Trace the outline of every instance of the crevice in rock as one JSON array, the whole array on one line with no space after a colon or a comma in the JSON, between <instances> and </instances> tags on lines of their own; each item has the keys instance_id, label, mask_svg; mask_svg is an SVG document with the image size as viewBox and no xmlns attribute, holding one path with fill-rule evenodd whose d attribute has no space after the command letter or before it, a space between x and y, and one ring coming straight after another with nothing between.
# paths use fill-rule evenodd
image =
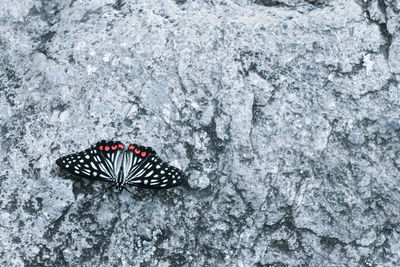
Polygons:
<instances>
[{"instance_id":1,"label":"crevice in rock","mask_svg":"<svg viewBox=\"0 0 400 267\"><path fill-rule=\"evenodd\" d=\"M182 5L186 3L188 1L186 0L174 0L177 5Z\"/></svg>"},{"instance_id":2,"label":"crevice in rock","mask_svg":"<svg viewBox=\"0 0 400 267\"><path fill-rule=\"evenodd\" d=\"M311 5L312 7L319 8L326 6L326 5L328 1L322 0L304 0L304 2L296 2L292 3L288 1L270 0L251 0L251 3L262 6L268 7L272 7L285 8L285 7L292 8L298 6Z\"/></svg>"},{"instance_id":3,"label":"crevice in rock","mask_svg":"<svg viewBox=\"0 0 400 267\"><path fill-rule=\"evenodd\" d=\"M252 2L255 4L267 7L288 7L288 5L280 1L272 0L253 0Z\"/></svg>"},{"instance_id":4,"label":"crevice in rock","mask_svg":"<svg viewBox=\"0 0 400 267\"><path fill-rule=\"evenodd\" d=\"M112 6L114 9L120 11L121 9L125 4L123 0L116 0L114 4Z\"/></svg>"},{"instance_id":5,"label":"crevice in rock","mask_svg":"<svg viewBox=\"0 0 400 267\"><path fill-rule=\"evenodd\" d=\"M52 240L53 237L58 231L61 226L62 223L72 207L72 205L68 205L68 206L64 208L60 216L55 220L53 222L50 228L48 228L43 237L48 240Z\"/></svg>"},{"instance_id":6,"label":"crevice in rock","mask_svg":"<svg viewBox=\"0 0 400 267\"><path fill-rule=\"evenodd\" d=\"M47 59L53 60L55 59L51 56L50 56L47 45L49 44L56 33L55 31L49 31L45 33L38 38L39 44L37 48L37 51L45 55Z\"/></svg>"},{"instance_id":7,"label":"crevice in rock","mask_svg":"<svg viewBox=\"0 0 400 267\"><path fill-rule=\"evenodd\" d=\"M386 3L382 0L377 0L378 2L378 6L381 11L384 15L386 21L382 23L373 19L368 8L370 1L366 2L361 0L361 4L362 8L367 16L367 18L370 22L378 25L381 33L383 37L385 40L385 44L380 47L382 48L380 48L386 59L388 59L389 51L392 41L392 36L389 32L387 26L387 19L388 21L387 13L386 11L387 7Z\"/></svg>"},{"instance_id":8,"label":"crevice in rock","mask_svg":"<svg viewBox=\"0 0 400 267\"><path fill-rule=\"evenodd\" d=\"M33 13L40 15L43 21L47 22L48 26L52 26L55 24L59 21L59 16L60 12L62 9L57 1L51 1L41 0L42 6L41 10L37 10L35 6L32 10Z\"/></svg>"},{"instance_id":9,"label":"crevice in rock","mask_svg":"<svg viewBox=\"0 0 400 267\"><path fill-rule=\"evenodd\" d=\"M390 85L394 84L396 87L398 84L398 83L394 76L392 75L386 82L384 85L376 90L370 91L368 91L360 95L360 99L365 97L368 96L373 95L377 93L379 93L383 91L388 91L390 86Z\"/></svg>"},{"instance_id":10,"label":"crevice in rock","mask_svg":"<svg viewBox=\"0 0 400 267\"><path fill-rule=\"evenodd\" d=\"M257 120L258 106L256 103L256 97L255 94L253 98L252 109L252 116L250 130L249 137L251 146L254 153L256 154L257 158L261 160L261 157L255 144L254 145L253 134L253 130L256 124Z\"/></svg>"},{"instance_id":11,"label":"crevice in rock","mask_svg":"<svg viewBox=\"0 0 400 267\"><path fill-rule=\"evenodd\" d=\"M384 36L386 43L382 48L386 59L387 58L388 58L389 51L392 41L392 36L389 32L387 27L387 23L388 19L386 9L388 8L383 0L378 0L378 6L381 10L383 13L385 17L385 23L380 23L378 24L380 28L381 34Z\"/></svg>"},{"instance_id":12,"label":"crevice in rock","mask_svg":"<svg viewBox=\"0 0 400 267\"><path fill-rule=\"evenodd\" d=\"M322 0L306 0L304 1L316 7L322 7L326 5L327 4L326 2L328 1Z\"/></svg>"}]
</instances>

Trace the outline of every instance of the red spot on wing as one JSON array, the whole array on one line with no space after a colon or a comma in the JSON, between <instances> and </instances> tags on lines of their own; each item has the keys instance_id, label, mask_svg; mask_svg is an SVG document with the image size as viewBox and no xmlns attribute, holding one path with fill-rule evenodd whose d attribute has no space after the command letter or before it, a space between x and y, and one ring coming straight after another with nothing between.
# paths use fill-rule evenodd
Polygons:
<instances>
[{"instance_id":1,"label":"red spot on wing","mask_svg":"<svg viewBox=\"0 0 400 267\"><path fill-rule=\"evenodd\" d=\"M143 157L147 156L146 155L146 152L142 152L141 155Z\"/></svg>"},{"instance_id":2,"label":"red spot on wing","mask_svg":"<svg viewBox=\"0 0 400 267\"><path fill-rule=\"evenodd\" d=\"M117 149L117 145L114 145L111 147L112 149L113 150Z\"/></svg>"},{"instance_id":3,"label":"red spot on wing","mask_svg":"<svg viewBox=\"0 0 400 267\"><path fill-rule=\"evenodd\" d=\"M133 144L132 146L131 144L128 149L131 150L135 149L134 148Z\"/></svg>"},{"instance_id":4,"label":"red spot on wing","mask_svg":"<svg viewBox=\"0 0 400 267\"><path fill-rule=\"evenodd\" d=\"M109 151L110 149L110 147L109 146L105 146L105 151Z\"/></svg>"},{"instance_id":5,"label":"red spot on wing","mask_svg":"<svg viewBox=\"0 0 400 267\"><path fill-rule=\"evenodd\" d=\"M121 144L120 144L117 146L121 149L123 149L125 147Z\"/></svg>"},{"instance_id":6,"label":"red spot on wing","mask_svg":"<svg viewBox=\"0 0 400 267\"><path fill-rule=\"evenodd\" d=\"M140 150L139 149L135 149L135 153L138 154L140 153Z\"/></svg>"},{"instance_id":7,"label":"red spot on wing","mask_svg":"<svg viewBox=\"0 0 400 267\"><path fill-rule=\"evenodd\" d=\"M103 150L103 146L101 146L98 148L102 151Z\"/></svg>"}]
</instances>

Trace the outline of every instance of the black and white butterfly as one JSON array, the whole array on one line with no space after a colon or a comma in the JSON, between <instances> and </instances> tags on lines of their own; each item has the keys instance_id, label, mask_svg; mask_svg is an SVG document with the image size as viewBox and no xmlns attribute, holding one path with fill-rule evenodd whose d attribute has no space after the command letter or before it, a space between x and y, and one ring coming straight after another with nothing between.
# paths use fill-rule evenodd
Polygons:
<instances>
[{"instance_id":1,"label":"black and white butterfly","mask_svg":"<svg viewBox=\"0 0 400 267\"><path fill-rule=\"evenodd\" d=\"M62 169L81 177L106 181L113 183L112 187L114 186L121 191L127 185L131 185L144 188L155 189L161 189L175 187L182 183L184 176L180 170L163 162L160 158L156 156L156 152L150 147L140 146L136 144L132 144L126 147L119 141L106 141L102 140L90 148L78 153L67 155L58 159L55 163Z\"/></svg>"}]
</instances>

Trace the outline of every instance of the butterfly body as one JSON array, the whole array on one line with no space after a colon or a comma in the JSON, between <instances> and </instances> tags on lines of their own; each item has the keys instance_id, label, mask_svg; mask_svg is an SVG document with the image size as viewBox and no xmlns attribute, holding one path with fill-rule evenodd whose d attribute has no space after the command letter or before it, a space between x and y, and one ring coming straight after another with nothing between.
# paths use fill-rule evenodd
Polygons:
<instances>
[{"instance_id":1,"label":"butterfly body","mask_svg":"<svg viewBox=\"0 0 400 267\"><path fill-rule=\"evenodd\" d=\"M162 161L151 147L140 146L136 144L132 144L126 147L120 141L106 141L102 140L90 148L78 153L72 154L59 158L56 162L60 168L73 174L82 177L110 182L119 190L123 190L126 185L131 185L144 188L155 189L160 189L174 187L181 184L184 175L180 170Z\"/></svg>"}]
</instances>

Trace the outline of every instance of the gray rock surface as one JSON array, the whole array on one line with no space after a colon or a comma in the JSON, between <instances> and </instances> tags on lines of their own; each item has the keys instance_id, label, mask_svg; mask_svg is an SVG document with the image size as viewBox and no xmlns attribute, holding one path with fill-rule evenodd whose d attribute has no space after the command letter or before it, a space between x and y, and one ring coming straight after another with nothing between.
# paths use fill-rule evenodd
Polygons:
<instances>
[{"instance_id":1,"label":"gray rock surface","mask_svg":"<svg viewBox=\"0 0 400 267\"><path fill-rule=\"evenodd\" d=\"M1 0L0 5L0 163L0 266L303 266L400 266L400 2L377 0L177 0L157 1L99 0L91 1L69 0ZM112 139L152 146L164 160L182 169L189 176L187 185L170 190L151 191L132 188L133 194L111 190L104 192L108 185L66 175L59 170L54 161L60 156L85 149L101 139Z\"/></svg>"}]
</instances>

